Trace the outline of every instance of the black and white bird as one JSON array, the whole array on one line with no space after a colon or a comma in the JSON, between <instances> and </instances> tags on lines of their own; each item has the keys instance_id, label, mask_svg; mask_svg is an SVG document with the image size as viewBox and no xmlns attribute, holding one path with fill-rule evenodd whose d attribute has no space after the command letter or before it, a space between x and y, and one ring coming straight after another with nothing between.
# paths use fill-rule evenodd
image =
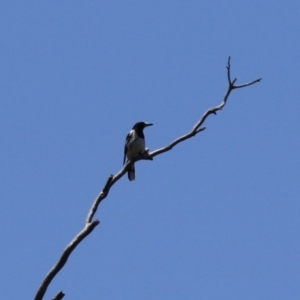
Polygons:
<instances>
[{"instance_id":1,"label":"black and white bird","mask_svg":"<svg viewBox=\"0 0 300 300\"><path fill-rule=\"evenodd\" d=\"M128 134L126 138L124 150L124 158L123 163L124 165L126 161L126 157L127 155L127 160L132 160L133 158L146 151L145 144L145 137L143 131L145 127L151 126L153 125L152 123L138 122L133 126L131 131ZM134 180L135 178L135 170L134 163L132 163L128 171L128 177L130 181Z\"/></svg>"}]
</instances>

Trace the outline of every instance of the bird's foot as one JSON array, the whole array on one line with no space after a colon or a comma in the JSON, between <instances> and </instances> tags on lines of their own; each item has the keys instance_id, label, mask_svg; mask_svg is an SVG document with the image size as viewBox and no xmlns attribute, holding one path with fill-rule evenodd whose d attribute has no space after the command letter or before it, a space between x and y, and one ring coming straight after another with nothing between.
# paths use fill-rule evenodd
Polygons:
<instances>
[{"instance_id":1,"label":"bird's foot","mask_svg":"<svg viewBox=\"0 0 300 300\"><path fill-rule=\"evenodd\" d=\"M140 152L139 155L143 157L143 159L149 160L153 160L153 159L149 154L149 150L147 147L145 150Z\"/></svg>"}]
</instances>

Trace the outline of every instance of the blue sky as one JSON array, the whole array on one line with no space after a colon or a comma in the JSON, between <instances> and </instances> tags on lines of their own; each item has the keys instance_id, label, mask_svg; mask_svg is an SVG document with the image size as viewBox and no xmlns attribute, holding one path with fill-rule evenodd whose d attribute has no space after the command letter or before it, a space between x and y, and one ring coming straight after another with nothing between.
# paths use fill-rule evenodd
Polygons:
<instances>
[{"instance_id":1,"label":"blue sky","mask_svg":"<svg viewBox=\"0 0 300 300\"><path fill-rule=\"evenodd\" d=\"M298 299L300 291L300 243L299 124L300 60L299 21L300 7L299 1L134 1L31 1L0 1L1 70L0 75L1 202L0 219L0 293L2 299L32 299L42 280L70 241L83 227L87 213L109 175L118 172L122 167L124 139L133 124L141 119L155 124L146 130L147 146L152 150L166 145L192 128L207 109L220 103L227 89L226 66L228 55L232 56L232 77L237 77L240 84L262 77L262 82L247 88L233 91L224 110L206 120L206 131L149 162L141 161L136 164L136 182L129 182L125 176L114 186L95 216L102 222L95 230L75 251L65 267L53 281L45 297L50 300L61 288L70 299Z\"/></svg>"}]
</instances>

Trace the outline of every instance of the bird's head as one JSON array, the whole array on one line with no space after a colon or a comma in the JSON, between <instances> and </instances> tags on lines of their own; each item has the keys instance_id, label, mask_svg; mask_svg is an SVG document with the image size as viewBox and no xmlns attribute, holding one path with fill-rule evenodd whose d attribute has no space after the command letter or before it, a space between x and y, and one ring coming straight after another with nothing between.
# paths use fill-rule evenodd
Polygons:
<instances>
[{"instance_id":1,"label":"bird's head","mask_svg":"<svg viewBox=\"0 0 300 300\"><path fill-rule=\"evenodd\" d=\"M133 127L132 129L135 130L141 130L141 131L146 127L154 125L151 123L142 122L137 122Z\"/></svg>"}]
</instances>

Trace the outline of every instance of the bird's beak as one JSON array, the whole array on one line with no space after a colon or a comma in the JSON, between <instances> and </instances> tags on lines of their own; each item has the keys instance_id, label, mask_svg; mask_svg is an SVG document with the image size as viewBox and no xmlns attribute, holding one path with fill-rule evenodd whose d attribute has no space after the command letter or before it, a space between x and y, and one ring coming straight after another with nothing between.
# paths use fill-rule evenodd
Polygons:
<instances>
[{"instance_id":1,"label":"bird's beak","mask_svg":"<svg viewBox=\"0 0 300 300\"><path fill-rule=\"evenodd\" d=\"M145 123L145 127L152 126L154 124L150 123Z\"/></svg>"}]
</instances>

